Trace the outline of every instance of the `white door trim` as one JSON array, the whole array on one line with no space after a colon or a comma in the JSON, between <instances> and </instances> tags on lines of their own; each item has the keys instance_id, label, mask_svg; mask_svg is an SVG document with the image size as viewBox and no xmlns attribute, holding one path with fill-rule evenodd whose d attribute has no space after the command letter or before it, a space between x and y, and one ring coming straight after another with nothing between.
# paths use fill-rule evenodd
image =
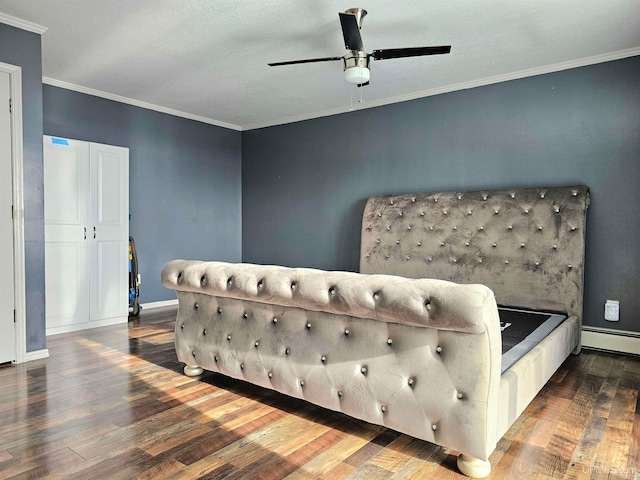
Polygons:
<instances>
[{"instance_id":1,"label":"white door trim","mask_svg":"<svg viewBox=\"0 0 640 480\"><path fill-rule=\"evenodd\" d=\"M24 206L23 161L22 78L22 72L21 67L0 62L0 71L10 75L10 93L12 101L11 130L11 139L12 145L11 154L14 216L13 230L14 248L14 287L16 318L15 332L16 350L16 363L22 363L26 361L26 304L25 281Z\"/></svg>"}]
</instances>

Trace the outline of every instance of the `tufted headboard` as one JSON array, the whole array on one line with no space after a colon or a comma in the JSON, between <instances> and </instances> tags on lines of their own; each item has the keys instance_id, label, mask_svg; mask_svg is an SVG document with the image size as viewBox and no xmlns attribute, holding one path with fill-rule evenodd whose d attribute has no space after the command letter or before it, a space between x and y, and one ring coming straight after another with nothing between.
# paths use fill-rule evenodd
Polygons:
<instances>
[{"instance_id":1,"label":"tufted headboard","mask_svg":"<svg viewBox=\"0 0 640 480\"><path fill-rule=\"evenodd\" d=\"M559 311L582 318L586 210L589 204L589 189L585 186L558 187L375 196L368 199L363 215L360 262L360 272L391 274L414 278L437 278L462 283L478 283L486 285L495 292L497 304L543 310Z\"/></svg>"}]
</instances>

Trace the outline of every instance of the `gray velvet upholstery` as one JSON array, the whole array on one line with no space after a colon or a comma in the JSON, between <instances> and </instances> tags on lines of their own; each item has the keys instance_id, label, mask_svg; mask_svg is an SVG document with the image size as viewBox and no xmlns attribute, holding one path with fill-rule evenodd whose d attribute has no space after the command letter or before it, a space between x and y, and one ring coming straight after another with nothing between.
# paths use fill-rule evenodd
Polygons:
<instances>
[{"instance_id":1,"label":"gray velvet upholstery","mask_svg":"<svg viewBox=\"0 0 640 480\"><path fill-rule=\"evenodd\" d=\"M493 290L498 304L542 310L558 311L582 318L586 210L589 202L589 193L586 186L539 188L385 196L372 197L367 202L363 216L360 272L393 274L413 278L438 278L460 283L478 283L486 285Z\"/></svg>"},{"instance_id":2,"label":"gray velvet upholstery","mask_svg":"<svg viewBox=\"0 0 640 480\"><path fill-rule=\"evenodd\" d=\"M372 197L367 203L362 223L361 273L331 272L301 268L177 260L168 263L162 270L162 284L177 291L179 306L175 337L178 360L260 385L373 423L380 424L486 461L500 438L570 352L579 347L584 261L584 232L589 190L584 186L570 187ZM566 311L571 318L501 377L501 343L495 291L499 304Z\"/></svg>"}]
</instances>

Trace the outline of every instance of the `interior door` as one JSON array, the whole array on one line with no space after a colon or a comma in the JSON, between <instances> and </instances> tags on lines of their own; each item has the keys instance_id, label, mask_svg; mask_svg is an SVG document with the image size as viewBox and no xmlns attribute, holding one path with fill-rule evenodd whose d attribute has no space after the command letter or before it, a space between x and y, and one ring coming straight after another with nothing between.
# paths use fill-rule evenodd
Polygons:
<instances>
[{"instance_id":1,"label":"interior door","mask_svg":"<svg viewBox=\"0 0 640 480\"><path fill-rule=\"evenodd\" d=\"M89 227L89 143L85 142L48 136L44 136L44 197L45 219L45 275L47 328L61 327L89 322L89 296L88 251L90 234Z\"/></svg>"},{"instance_id":2,"label":"interior door","mask_svg":"<svg viewBox=\"0 0 640 480\"><path fill-rule=\"evenodd\" d=\"M15 306L14 287L14 266L13 262L14 254L13 242L12 183L11 138L11 128L9 106L10 91L9 74L0 71L0 226L0 277L0 363L16 360L14 310Z\"/></svg>"},{"instance_id":3,"label":"interior door","mask_svg":"<svg viewBox=\"0 0 640 480\"><path fill-rule=\"evenodd\" d=\"M92 245L90 249L91 321L119 317L124 318L128 317L128 257L129 233L128 214L129 207L128 178L129 152L127 148L91 143L90 147L91 167L91 189L92 193L90 219Z\"/></svg>"}]
</instances>

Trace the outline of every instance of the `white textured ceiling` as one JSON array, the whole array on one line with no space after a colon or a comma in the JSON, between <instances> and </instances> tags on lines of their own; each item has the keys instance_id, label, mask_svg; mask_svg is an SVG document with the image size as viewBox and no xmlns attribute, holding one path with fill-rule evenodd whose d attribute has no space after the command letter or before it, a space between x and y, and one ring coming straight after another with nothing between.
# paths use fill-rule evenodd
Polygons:
<instances>
[{"instance_id":1,"label":"white textured ceiling","mask_svg":"<svg viewBox=\"0 0 640 480\"><path fill-rule=\"evenodd\" d=\"M244 130L427 96L433 94L636 55L640 55L640 0L433 0L429 1L233 0L0 0L0 21L15 25L21 20L47 28L42 37L43 75L46 83L112 98L240 130ZM268 68L267 62L345 55L338 13L353 6L368 10L362 29L365 50L432 45L452 45L451 54L371 62L371 84L361 90L344 82L341 61Z\"/></svg>"}]
</instances>

